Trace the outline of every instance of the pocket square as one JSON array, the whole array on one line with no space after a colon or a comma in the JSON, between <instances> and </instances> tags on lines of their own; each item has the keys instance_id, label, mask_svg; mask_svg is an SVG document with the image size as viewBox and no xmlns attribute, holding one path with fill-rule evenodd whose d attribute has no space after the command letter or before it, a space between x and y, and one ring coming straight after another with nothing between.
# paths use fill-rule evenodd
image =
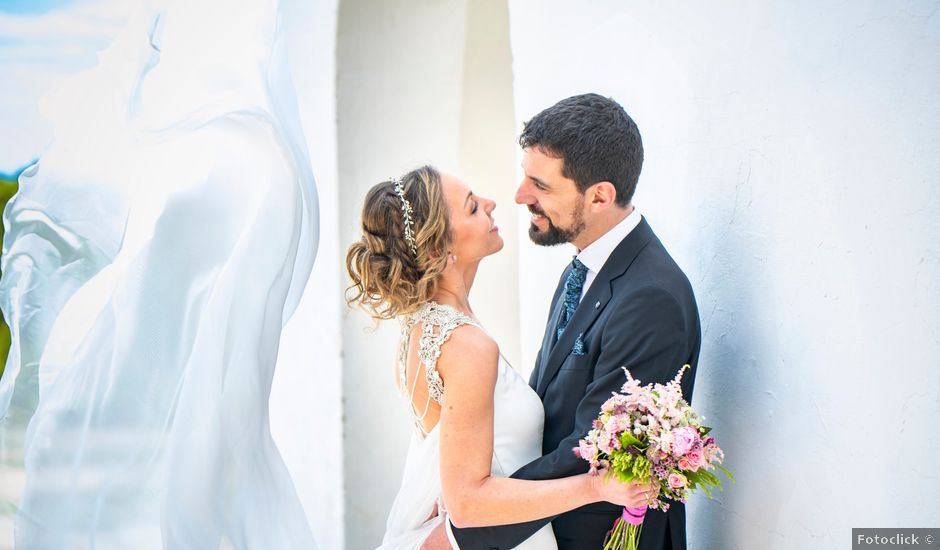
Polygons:
<instances>
[{"instance_id":1,"label":"pocket square","mask_svg":"<svg viewBox=\"0 0 940 550\"><path fill-rule=\"evenodd\" d=\"M585 355L586 353L584 346L583 333L580 333L577 338L572 347L571 354L576 356Z\"/></svg>"}]
</instances>

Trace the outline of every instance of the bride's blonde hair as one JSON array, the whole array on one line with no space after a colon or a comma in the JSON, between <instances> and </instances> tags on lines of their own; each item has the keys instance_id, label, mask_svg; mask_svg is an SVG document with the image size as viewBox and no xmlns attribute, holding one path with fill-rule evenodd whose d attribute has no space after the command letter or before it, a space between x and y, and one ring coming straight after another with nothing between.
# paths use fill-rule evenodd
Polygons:
<instances>
[{"instance_id":1,"label":"bride's blonde hair","mask_svg":"<svg viewBox=\"0 0 940 550\"><path fill-rule=\"evenodd\" d=\"M439 171L430 166L424 166L408 173L398 180L383 181L370 189L365 198L361 223L362 237L348 248L345 267L353 283L346 290L346 304L360 306L375 319L390 319L412 313L435 295L440 275L447 266L447 252L452 241ZM410 220L410 236L407 229L406 209Z\"/></svg>"}]
</instances>

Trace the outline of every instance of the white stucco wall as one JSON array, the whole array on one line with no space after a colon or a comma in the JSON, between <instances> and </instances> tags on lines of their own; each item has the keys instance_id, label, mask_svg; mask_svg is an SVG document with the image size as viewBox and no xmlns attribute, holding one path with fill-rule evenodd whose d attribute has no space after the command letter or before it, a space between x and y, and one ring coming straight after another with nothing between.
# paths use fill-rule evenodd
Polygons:
<instances>
[{"instance_id":1,"label":"white stucco wall","mask_svg":"<svg viewBox=\"0 0 940 550\"><path fill-rule=\"evenodd\" d=\"M644 5L610 0L581 4L576 11L562 1L510 1L516 111L520 122L563 97L592 90L618 99L639 123L647 156L635 201L688 276L696 290L704 334L694 405L710 419L738 481L712 502L696 496L690 508L690 548L845 548L854 526L936 526L940 444L932 435L940 408L940 312L938 242L940 93L940 24L936 2L775 3L771 2ZM538 341L524 329L545 319L544 308L556 281L538 277L545 271L560 273L567 254L560 250L543 251L521 242L523 356L533 357Z\"/></svg>"}]
</instances>

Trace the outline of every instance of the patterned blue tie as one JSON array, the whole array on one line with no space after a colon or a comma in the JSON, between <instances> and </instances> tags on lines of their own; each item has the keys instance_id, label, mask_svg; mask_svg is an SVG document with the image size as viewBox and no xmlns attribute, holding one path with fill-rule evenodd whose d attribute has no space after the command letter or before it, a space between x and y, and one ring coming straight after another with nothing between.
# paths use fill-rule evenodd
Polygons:
<instances>
[{"instance_id":1,"label":"patterned blue tie","mask_svg":"<svg viewBox=\"0 0 940 550\"><path fill-rule=\"evenodd\" d=\"M558 326L556 339L560 339L565 328L572 317L579 303L588 268L575 257L572 262L572 267L566 279L565 286L564 308L561 314Z\"/></svg>"}]
</instances>

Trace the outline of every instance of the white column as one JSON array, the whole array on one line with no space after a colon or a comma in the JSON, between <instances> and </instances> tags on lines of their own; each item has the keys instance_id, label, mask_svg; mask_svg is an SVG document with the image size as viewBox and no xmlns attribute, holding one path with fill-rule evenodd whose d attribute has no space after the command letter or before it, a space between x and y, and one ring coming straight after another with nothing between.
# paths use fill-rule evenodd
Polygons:
<instances>
[{"instance_id":1,"label":"white column","mask_svg":"<svg viewBox=\"0 0 940 550\"><path fill-rule=\"evenodd\" d=\"M506 0L475 0L467 4L459 157L460 174L477 193L497 201L497 207L493 215L505 244L503 250L481 262L471 297L475 312L489 331L498 341L501 353L510 363L527 377L534 364L521 362L518 271L518 241L517 212L524 209L514 203L514 194L519 182L517 175L517 132L513 109L512 84L512 61L509 43L509 15Z\"/></svg>"},{"instance_id":2,"label":"white column","mask_svg":"<svg viewBox=\"0 0 940 550\"><path fill-rule=\"evenodd\" d=\"M346 286L345 248L358 237L362 202L367 190L376 183L426 163L454 171L458 160L465 5L463 0L374 2L363 0L345 0L340 4L337 52L337 88L340 212L338 227L341 246L333 264ZM394 357L398 333L397 322L385 322L372 331L372 321L358 309L343 314L342 334L343 344L344 442L345 527L347 548L375 548L381 541L389 509L400 482L412 425L409 413L394 386Z\"/></svg>"},{"instance_id":3,"label":"white column","mask_svg":"<svg viewBox=\"0 0 940 550\"><path fill-rule=\"evenodd\" d=\"M515 209L512 199L516 184L514 167L516 151L508 31L508 11L505 0L424 2L415 0L380 3L358 0L341 2L339 21L337 91L339 130L340 215L341 258L345 259L345 247L358 237L362 201L367 190L379 181L427 163L464 178L477 192L495 199L499 205L495 215L507 245L501 253L482 262L471 299L473 307L510 361L518 365L519 343ZM343 325L346 517L347 548L369 548L380 543L393 497L398 489L412 425L406 406L394 388L393 360L398 334L398 323L382 323L372 332L372 322L358 310L347 313Z\"/></svg>"}]
</instances>

